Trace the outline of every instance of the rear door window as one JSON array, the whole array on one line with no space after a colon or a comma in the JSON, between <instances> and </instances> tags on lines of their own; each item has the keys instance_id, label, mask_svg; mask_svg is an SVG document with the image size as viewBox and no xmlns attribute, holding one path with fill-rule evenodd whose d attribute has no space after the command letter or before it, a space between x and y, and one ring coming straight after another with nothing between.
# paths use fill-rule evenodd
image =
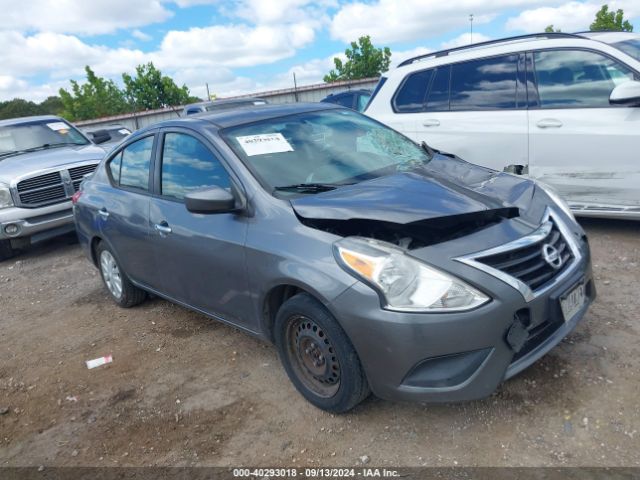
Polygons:
<instances>
[{"instance_id":1,"label":"rear door window","mask_svg":"<svg viewBox=\"0 0 640 480\"><path fill-rule=\"evenodd\" d=\"M433 74L434 70L427 70L409 74L397 92L394 99L394 105L397 112L406 113L418 112L423 111L425 99L431 78Z\"/></svg>"},{"instance_id":2,"label":"rear door window","mask_svg":"<svg viewBox=\"0 0 640 480\"><path fill-rule=\"evenodd\" d=\"M115 157L110 162L109 167L113 181L120 186L149 191L149 170L153 146L154 136L151 135L128 145Z\"/></svg>"},{"instance_id":3,"label":"rear door window","mask_svg":"<svg viewBox=\"0 0 640 480\"><path fill-rule=\"evenodd\" d=\"M612 91L616 86L635 79L635 74L631 69L607 56L591 51L564 49L560 50L550 50L534 52L535 71L541 108L581 108L610 107L609 97Z\"/></svg>"},{"instance_id":4,"label":"rear door window","mask_svg":"<svg viewBox=\"0 0 640 480\"><path fill-rule=\"evenodd\" d=\"M511 54L459 63L452 66L451 81L450 110L482 110L513 109L517 108L516 96L517 80L518 54Z\"/></svg>"}]
</instances>

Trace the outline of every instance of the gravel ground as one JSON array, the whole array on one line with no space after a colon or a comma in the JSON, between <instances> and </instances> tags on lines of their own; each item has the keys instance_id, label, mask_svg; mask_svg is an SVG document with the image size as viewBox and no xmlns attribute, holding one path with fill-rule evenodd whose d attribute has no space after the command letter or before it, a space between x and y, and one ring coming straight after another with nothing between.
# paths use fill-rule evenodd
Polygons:
<instances>
[{"instance_id":1,"label":"gravel ground","mask_svg":"<svg viewBox=\"0 0 640 480\"><path fill-rule=\"evenodd\" d=\"M370 398L348 415L334 416L315 409L296 392L280 366L275 349L240 332L157 298L129 311L116 307L108 298L97 273L70 238L62 238L40 246L12 260L0 263L0 465L104 466L181 465L354 466L365 461L376 466L640 466L640 297L638 287L640 255L640 222L583 221L590 236L599 298L575 332L538 363L505 384L490 399L453 405L398 404ZM88 371L84 361L112 353L114 363Z\"/></svg>"}]
</instances>

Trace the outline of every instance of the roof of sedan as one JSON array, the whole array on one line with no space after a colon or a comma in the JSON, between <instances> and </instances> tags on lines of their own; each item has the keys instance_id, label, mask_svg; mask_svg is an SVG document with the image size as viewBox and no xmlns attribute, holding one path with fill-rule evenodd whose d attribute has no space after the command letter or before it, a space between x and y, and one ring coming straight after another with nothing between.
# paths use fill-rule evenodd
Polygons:
<instances>
[{"instance_id":1,"label":"roof of sedan","mask_svg":"<svg viewBox=\"0 0 640 480\"><path fill-rule=\"evenodd\" d=\"M212 124L220 128L225 128L283 116L314 111L327 110L341 107L335 105L324 103L293 103L291 104L277 104L257 105L249 108L245 107L231 110L218 111L214 111L166 121L152 125L145 130L159 127L176 126L205 122Z\"/></svg>"}]
</instances>

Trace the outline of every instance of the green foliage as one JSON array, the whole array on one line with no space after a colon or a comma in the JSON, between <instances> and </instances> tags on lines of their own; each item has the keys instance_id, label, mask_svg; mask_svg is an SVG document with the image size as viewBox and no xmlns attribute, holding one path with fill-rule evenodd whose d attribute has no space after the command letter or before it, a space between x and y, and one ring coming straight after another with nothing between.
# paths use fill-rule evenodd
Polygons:
<instances>
[{"instance_id":1,"label":"green foliage","mask_svg":"<svg viewBox=\"0 0 640 480\"><path fill-rule=\"evenodd\" d=\"M332 69L328 74L324 76L324 81L329 83L337 81L376 77L387 71L390 64L391 52L388 47L380 48L376 48L372 45L369 35L358 38L358 42L351 42L351 48L345 49L345 55L348 61L344 62L339 58L334 58L335 69Z\"/></svg>"},{"instance_id":2,"label":"green foliage","mask_svg":"<svg viewBox=\"0 0 640 480\"><path fill-rule=\"evenodd\" d=\"M604 30L615 31L620 31L633 32L633 25L628 20L624 20L624 11L619 8L616 12L612 11L609 11L609 7L605 3L596 14L595 20L590 26L590 31L600 31Z\"/></svg>"},{"instance_id":3,"label":"green foliage","mask_svg":"<svg viewBox=\"0 0 640 480\"><path fill-rule=\"evenodd\" d=\"M136 67L136 76L133 77L125 73L122 75L125 87L124 93L128 102L137 109L155 109L184 104L189 102L191 98L187 86L178 87L170 77L164 76L150 61L150 63Z\"/></svg>"},{"instance_id":4,"label":"green foliage","mask_svg":"<svg viewBox=\"0 0 640 480\"><path fill-rule=\"evenodd\" d=\"M113 81L98 77L87 65L85 69L87 81L81 85L76 80L71 80L71 92L61 88L59 91L63 106L62 116L69 120L74 121L96 118L123 113L129 111L129 107L125 99L124 94Z\"/></svg>"},{"instance_id":5,"label":"green foliage","mask_svg":"<svg viewBox=\"0 0 640 480\"><path fill-rule=\"evenodd\" d=\"M560 33L561 31L561 29L555 29L554 25L552 24L546 27L544 31L547 33Z\"/></svg>"},{"instance_id":6,"label":"green foliage","mask_svg":"<svg viewBox=\"0 0 640 480\"><path fill-rule=\"evenodd\" d=\"M52 114L59 114L62 110L62 103L60 97L55 96L51 96L39 104L19 98L17 98L7 101L0 102L0 119L16 118L26 116Z\"/></svg>"}]
</instances>

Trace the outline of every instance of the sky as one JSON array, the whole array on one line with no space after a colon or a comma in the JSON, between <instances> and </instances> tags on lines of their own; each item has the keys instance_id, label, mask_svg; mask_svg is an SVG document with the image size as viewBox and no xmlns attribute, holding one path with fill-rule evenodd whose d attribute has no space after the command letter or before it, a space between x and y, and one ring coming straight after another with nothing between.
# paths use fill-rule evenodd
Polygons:
<instances>
[{"instance_id":1,"label":"sky","mask_svg":"<svg viewBox=\"0 0 640 480\"><path fill-rule=\"evenodd\" d=\"M206 82L211 93L221 97L292 87L294 71L299 85L319 83L333 65L332 58L342 55L349 43L362 35L370 35L374 46L391 48L393 65L412 55L470 43L469 14L473 14L473 42L540 31L550 24L566 32L587 30L603 0L575 0L571 1L527 0L371 0L363 1L335 0L239 0L234 2L219 0L0 0L0 101L18 97L38 102L58 92L59 88L68 88L70 79L83 80L85 65L89 65L98 75L113 79L120 85L122 72L132 73L136 65L151 61L180 85L186 84L195 96L206 97ZM640 0L618 0L609 2L610 9L622 8L636 31L640 31Z\"/></svg>"}]
</instances>

